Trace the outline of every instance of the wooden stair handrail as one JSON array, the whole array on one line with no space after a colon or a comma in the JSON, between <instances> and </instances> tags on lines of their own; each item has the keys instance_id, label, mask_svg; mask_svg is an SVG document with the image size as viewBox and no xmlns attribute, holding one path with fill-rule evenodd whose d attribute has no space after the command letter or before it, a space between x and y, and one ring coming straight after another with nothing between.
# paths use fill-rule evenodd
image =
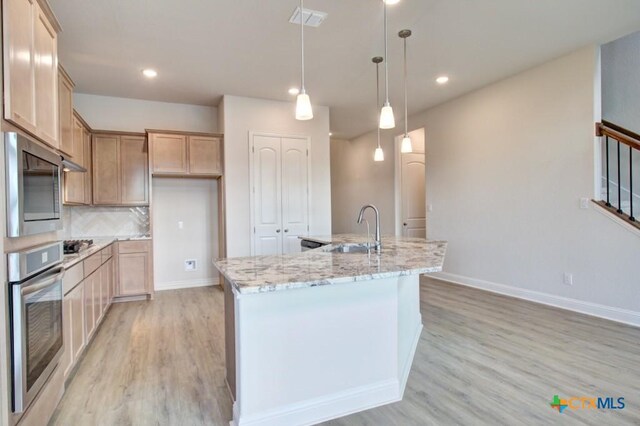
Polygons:
<instances>
[{"instance_id":1,"label":"wooden stair handrail","mask_svg":"<svg viewBox=\"0 0 640 426\"><path fill-rule=\"evenodd\" d=\"M603 120L601 123L596 123L596 136L600 137L604 136L608 136L620 142L637 150L640 150L640 135L609 122Z\"/></svg>"}]
</instances>

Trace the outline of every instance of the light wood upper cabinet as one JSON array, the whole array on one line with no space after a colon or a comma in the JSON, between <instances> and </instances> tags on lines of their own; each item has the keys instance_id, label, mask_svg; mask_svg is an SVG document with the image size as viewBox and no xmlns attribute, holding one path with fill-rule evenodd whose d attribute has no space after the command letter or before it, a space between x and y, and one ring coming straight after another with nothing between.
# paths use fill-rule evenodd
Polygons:
<instances>
[{"instance_id":1,"label":"light wood upper cabinet","mask_svg":"<svg viewBox=\"0 0 640 426\"><path fill-rule=\"evenodd\" d=\"M121 203L127 205L144 205L148 204L148 189L149 185L148 181L149 177L148 169L148 147L146 138L138 136L133 137L127 136L122 136L120 141L121 197Z\"/></svg>"},{"instance_id":2,"label":"light wood upper cabinet","mask_svg":"<svg viewBox=\"0 0 640 426\"><path fill-rule=\"evenodd\" d=\"M217 135L183 133L165 133L149 131L149 139L152 162L152 174L160 176L165 175L215 177L222 176L222 137Z\"/></svg>"},{"instance_id":3,"label":"light wood upper cabinet","mask_svg":"<svg viewBox=\"0 0 640 426\"><path fill-rule=\"evenodd\" d=\"M194 175L222 175L221 145L221 138L216 137L194 136L189 136L188 141L189 163L189 174Z\"/></svg>"},{"instance_id":4,"label":"light wood upper cabinet","mask_svg":"<svg viewBox=\"0 0 640 426\"><path fill-rule=\"evenodd\" d=\"M87 173L75 172L65 172L64 180L64 203L74 205L89 205L92 203L91 172L91 134L82 121L77 115L72 115L72 143L73 161L87 169Z\"/></svg>"},{"instance_id":5,"label":"light wood upper cabinet","mask_svg":"<svg viewBox=\"0 0 640 426\"><path fill-rule=\"evenodd\" d=\"M57 32L61 29L48 8L44 8L35 0L4 0L3 5L3 22L4 26L3 37L4 65L4 118L29 132L54 148L59 148Z\"/></svg>"},{"instance_id":6,"label":"light wood upper cabinet","mask_svg":"<svg viewBox=\"0 0 640 426\"><path fill-rule=\"evenodd\" d=\"M57 33L38 4L34 31L35 68L36 122L36 134L45 142L56 148L59 148L58 133L58 71L57 48Z\"/></svg>"},{"instance_id":7,"label":"light wood upper cabinet","mask_svg":"<svg viewBox=\"0 0 640 426\"><path fill-rule=\"evenodd\" d=\"M3 22L4 26L3 39L4 61L4 113L5 119L9 120L28 131L35 133L36 129L35 84L35 75L34 28L36 11L35 0L3 0Z\"/></svg>"},{"instance_id":8,"label":"light wood upper cabinet","mask_svg":"<svg viewBox=\"0 0 640 426\"><path fill-rule=\"evenodd\" d=\"M150 134L150 142L153 146L153 172L167 174L188 174L187 147L187 136L174 134Z\"/></svg>"},{"instance_id":9,"label":"light wood upper cabinet","mask_svg":"<svg viewBox=\"0 0 640 426\"><path fill-rule=\"evenodd\" d=\"M126 205L130 206L149 205L149 184L148 145L145 137L141 135L113 134L94 134L92 146L93 150L92 166L93 172L93 204L100 205Z\"/></svg>"},{"instance_id":10,"label":"light wood upper cabinet","mask_svg":"<svg viewBox=\"0 0 640 426\"><path fill-rule=\"evenodd\" d=\"M58 99L59 121L59 149L69 156L74 157L73 130L74 119L73 114L73 91L74 85L70 78L61 66L59 66L58 73Z\"/></svg>"}]
</instances>

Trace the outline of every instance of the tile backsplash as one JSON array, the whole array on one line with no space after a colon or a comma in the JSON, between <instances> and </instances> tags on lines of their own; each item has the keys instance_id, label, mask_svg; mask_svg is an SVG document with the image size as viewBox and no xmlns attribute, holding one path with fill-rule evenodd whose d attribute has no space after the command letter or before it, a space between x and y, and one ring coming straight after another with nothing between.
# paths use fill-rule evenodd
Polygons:
<instances>
[{"instance_id":1,"label":"tile backsplash","mask_svg":"<svg viewBox=\"0 0 640 426\"><path fill-rule=\"evenodd\" d=\"M101 207L79 206L66 206L64 210L65 233L67 238L94 237L118 237L144 235L150 233L150 224L149 211L148 207Z\"/></svg>"}]
</instances>

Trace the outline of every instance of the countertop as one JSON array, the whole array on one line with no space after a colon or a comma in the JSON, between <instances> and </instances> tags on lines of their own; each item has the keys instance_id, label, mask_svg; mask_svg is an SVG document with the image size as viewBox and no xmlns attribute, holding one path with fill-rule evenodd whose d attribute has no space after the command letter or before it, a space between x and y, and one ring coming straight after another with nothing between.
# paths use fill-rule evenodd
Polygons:
<instances>
[{"instance_id":1,"label":"countertop","mask_svg":"<svg viewBox=\"0 0 640 426\"><path fill-rule=\"evenodd\" d=\"M319 237L304 237L304 239L330 244L319 248L300 253L281 255L230 258L217 260L213 263L240 294L248 294L362 281L435 272L441 272L447 245L447 241L433 241L417 238L393 237L382 237L382 253L332 253L328 251L336 246L343 244L365 244L367 239L366 235L345 234Z\"/></svg>"},{"instance_id":2,"label":"countertop","mask_svg":"<svg viewBox=\"0 0 640 426\"><path fill-rule=\"evenodd\" d=\"M117 241L151 240L151 236L145 235L141 236L126 236L104 237L84 237L72 238L69 240L80 240L91 239L93 240L93 244L77 253L64 255L62 264L66 270L78 263L103 249Z\"/></svg>"}]
</instances>

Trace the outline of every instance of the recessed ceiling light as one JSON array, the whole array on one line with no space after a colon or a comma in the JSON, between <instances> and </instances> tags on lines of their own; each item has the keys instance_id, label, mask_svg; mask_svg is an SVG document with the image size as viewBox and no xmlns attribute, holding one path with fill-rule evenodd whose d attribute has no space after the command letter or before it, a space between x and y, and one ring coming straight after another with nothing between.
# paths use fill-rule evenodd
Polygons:
<instances>
[{"instance_id":1,"label":"recessed ceiling light","mask_svg":"<svg viewBox=\"0 0 640 426\"><path fill-rule=\"evenodd\" d=\"M439 84L445 84L449 81L449 77L447 76L441 76L437 78L436 81Z\"/></svg>"},{"instance_id":2,"label":"recessed ceiling light","mask_svg":"<svg viewBox=\"0 0 640 426\"><path fill-rule=\"evenodd\" d=\"M144 69L142 72L145 77L149 78L153 78L157 76L158 75L157 71L156 71L152 69Z\"/></svg>"},{"instance_id":3,"label":"recessed ceiling light","mask_svg":"<svg viewBox=\"0 0 640 426\"><path fill-rule=\"evenodd\" d=\"M299 94L299 89L294 87L288 90L288 92L290 95L294 95L294 96Z\"/></svg>"},{"instance_id":4,"label":"recessed ceiling light","mask_svg":"<svg viewBox=\"0 0 640 426\"><path fill-rule=\"evenodd\" d=\"M393 5L398 3L401 1L399 0L383 0L384 2L385 3L389 5Z\"/></svg>"}]
</instances>

